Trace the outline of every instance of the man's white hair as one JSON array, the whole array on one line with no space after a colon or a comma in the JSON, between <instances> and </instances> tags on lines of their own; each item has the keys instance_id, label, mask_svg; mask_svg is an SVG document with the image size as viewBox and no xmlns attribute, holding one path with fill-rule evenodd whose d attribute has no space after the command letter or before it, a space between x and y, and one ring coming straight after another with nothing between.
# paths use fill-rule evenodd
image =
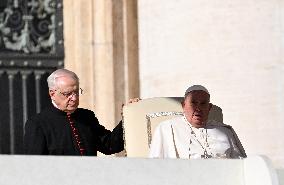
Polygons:
<instances>
[{"instance_id":1,"label":"man's white hair","mask_svg":"<svg viewBox=\"0 0 284 185\"><path fill-rule=\"evenodd\" d=\"M55 89L57 86L57 80L58 78L67 76L70 77L79 82L79 79L77 75L73 72L69 70L65 69L57 69L57 70L51 73L47 79L47 81L49 89Z\"/></svg>"}]
</instances>

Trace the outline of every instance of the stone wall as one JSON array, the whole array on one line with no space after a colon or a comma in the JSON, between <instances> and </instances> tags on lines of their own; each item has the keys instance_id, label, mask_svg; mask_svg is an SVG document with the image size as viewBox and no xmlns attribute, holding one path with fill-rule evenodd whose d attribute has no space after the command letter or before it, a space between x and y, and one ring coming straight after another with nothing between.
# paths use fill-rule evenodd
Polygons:
<instances>
[{"instance_id":1,"label":"stone wall","mask_svg":"<svg viewBox=\"0 0 284 185\"><path fill-rule=\"evenodd\" d=\"M137 97L140 93L142 98L161 96L182 96L186 88L191 84L203 84L211 91L211 101L223 109L224 122L234 127L243 143L248 155L259 154L264 154L270 157L275 165L284 167L284 137L282 133L284 129L284 105L283 96L284 92L283 39L283 2L275 0L228 1L224 0L214 1L202 0L198 1L188 0L161 0L153 1L119 0L115 1L107 0L64 0L64 27L65 63L66 67L77 72L81 80L81 86L85 92L81 99L81 107L85 107L95 111L99 119L106 127L111 129L120 118L120 105L131 97Z\"/></svg>"},{"instance_id":2,"label":"stone wall","mask_svg":"<svg viewBox=\"0 0 284 185\"><path fill-rule=\"evenodd\" d=\"M284 98L283 25L283 2L274 0L228 1L224 0L214 1L202 0L198 1L190 0L162 0L158 1L139 1L138 7L139 27L139 46L140 90L142 98L161 96L183 96L185 89L192 84L204 84L211 93L211 101L223 109L224 122L233 126L241 139L248 155L257 154L264 154L270 157L276 165L284 167L284 137L283 133L284 127Z\"/></svg>"},{"instance_id":3,"label":"stone wall","mask_svg":"<svg viewBox=\"0 0 284 185\"><path fill-rule=\"evenodd\" d=\"M269 165L269 160L259 157L248 158L243 160L221 159L196 160L152 159L116 158L81 157L47 156L8 156L2 155L0 158L1 171L0 176L0 184L19 185L54 185L58 184L65 185L82 185L93 184L108 185L112 184L119 185L143 185L147 184L164 185L170 185L174 184L183 185L193 184L204 185L273 185L284 185L278 183L278 179L276 171L273 167Z\"/></svg>"}]
</instances>

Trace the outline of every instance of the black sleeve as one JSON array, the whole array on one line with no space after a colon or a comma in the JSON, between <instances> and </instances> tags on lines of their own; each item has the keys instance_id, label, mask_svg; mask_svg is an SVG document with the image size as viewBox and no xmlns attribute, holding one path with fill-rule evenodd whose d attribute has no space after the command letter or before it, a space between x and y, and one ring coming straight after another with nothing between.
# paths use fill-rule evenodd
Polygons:
<instances>
[{"instance_id":1,"label":"black sleeve","mask_svg":"<svg viewBox=\"0 0 284 185\"><path fill-rule=\"evenodd\" d=\"M39 121L35 119L36 120L28 120L25 125L24 145L24 154L28 154L41 155L48 154L48 151L46 145L46 140L44 134L40 125Z\"/></svg>"},{"instance_id":2,"label":"black sleeve","mask_svg":"<svg viewBox=\"0 0 284 185\"><path fill-rule=\"evenodd\" d=\"M120 121L118 125L113 129L111 136L111 144L110 142L111 149L113 153L122 152L120 151L124 150L124 145L123 132L122 121Z\"/></svg>"},{"instance_id":3,"label":"black sleeve","mask_svg":"<svg viewBox=\"0 0 284 185\"><path fill-rule=\"evenodd\" d=\"M120 121L118 125L114 128L112 132L108 130L106 130L101 124L99 129L101 134L100 134L98 146L98 151L99 151L107 155L113 154L121 151L124 149L123 130L122 125L122 121Z\"/></svg>"}]
</instances>

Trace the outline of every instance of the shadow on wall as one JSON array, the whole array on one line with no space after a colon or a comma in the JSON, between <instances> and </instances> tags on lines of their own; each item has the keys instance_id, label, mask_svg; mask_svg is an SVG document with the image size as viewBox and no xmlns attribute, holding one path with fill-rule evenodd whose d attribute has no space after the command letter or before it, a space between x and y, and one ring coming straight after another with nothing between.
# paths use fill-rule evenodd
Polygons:
<instances>
[{"instance_id":1,"label":"shadow on wall","mask_svg":"<svg viewBox=\"0 0 284 185\"><path fill-rule=\"evenodd\" d=\"M219 122L223 123L223 116L222 109L219 107L215 105L213 105L210 111L208 118L208 120L215 120Z\"/></svg>"}]
</instances>

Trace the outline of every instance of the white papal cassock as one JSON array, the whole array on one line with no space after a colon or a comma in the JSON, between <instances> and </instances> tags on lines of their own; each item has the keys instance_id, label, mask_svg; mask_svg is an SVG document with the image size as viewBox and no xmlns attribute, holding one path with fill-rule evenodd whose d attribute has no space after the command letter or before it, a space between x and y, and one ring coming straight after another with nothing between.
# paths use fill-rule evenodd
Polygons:
<instances>
[{"instance_id":1,"label":"white papal cassock","mask_svg":"<svg viewBox=\"0 0 284 185\"><path fill-rule=\"evenodd\" d=\"M211 120L207 122L205 128L194 128L187 120L184 116L182 116L162 122L157 126L151 143L149 157L154 158L182 158L187 159L192 158L196 159L201 158L238 158L247 157L241 143L237 135L231 126Z\"/></svg>"}]
</instances>

